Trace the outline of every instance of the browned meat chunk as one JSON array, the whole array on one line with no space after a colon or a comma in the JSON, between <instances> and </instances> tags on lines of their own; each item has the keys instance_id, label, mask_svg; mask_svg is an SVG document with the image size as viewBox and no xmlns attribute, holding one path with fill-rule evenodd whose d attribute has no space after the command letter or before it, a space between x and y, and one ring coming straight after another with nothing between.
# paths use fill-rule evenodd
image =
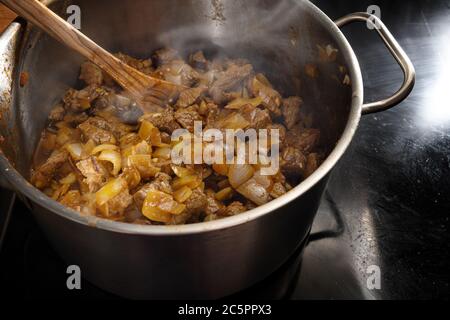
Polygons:
<instances>
[{"instance_id":1,"label":"browned meat chunk","mask_svg":"<svg viewBox=\"0 0 450 320\"><path fill-rule=\"evenodd\" d=\"M192 194L185 203L186 207L186 211L190 214L198 214L203 213L205 209L208 204L207 197L204 192L203 192L199 189L195 189Z\"/></svg>"},{"instance_id":2,"label":"browned meat chunk","mask_svg":"<svg viewBox=\"0 0 450 320\"><path fill-rule=\"evenodd\" d=\"M252 74L253 68L250 64L239 66L232 63L227 70L217 75L217 79L212 85L209 90L211 96L215 103L220 104L226 102L226 98L225 93L231 90L243 82L247 78Z\"/></svg>"},{"instance_id":3,"label":"browned meat chunk","mask_svg":"<svg viewBox=\"0 0 450 320\"><path fill-rule=\"evenodd\" d=\"M286 128L281 124L272 124L266 127L269 131L272 130L278 130L279 136L279 140L281 144L283 144L286 138L287 132Z\"/></svg>"},{"instance_id":4,"label":"browned meat chunk","mask_svg":"<svg viewBox=\"0 0 450 320\"><path fill-rule=\"evenodd\" d=\"M231 204L224 208L221 209L216 213L220 216L226 216L224 217L233 216L244 212L248 210L247 209L241 202L237 201L233 202Z\"/></svg>"},{"instance_id":5,"label":"browned meat chunk","mask_svg":"<svg viewBox=\"0 0 450 320\"><path fill-rule=\"evenodd\" d=\"M199 73L188 64L181 60L174 60L170 62L162 65L156 70L156 74L160 77L168 81L179 85L183 85L187 87L190 87L197 83L201 77Z\"/></svg>"},{"instance_id":6,"label":"browned meat chunk","mask_svg":"<svg viewBox=\"0 0 450 320\"><path fill-rule=\"evenodd\" d=\"M151 59L144 59L142 60L133 58L129 56L122 53L119 53L115 55L115 56L128 65L137 70L143 73L148 75L152 73L153 72L152 63Z\"/></svg>"},{"instance_id":7,"label":"browned meat chunk","mask_svg":"<svg viewBox=\"0 0 450 320\"><path fill-rule=\"evenodd\" d=\"M101 86L103 82L103 71L96 65L89 61L85 61L81 66L81 71L80 76L79 78L84 81L87 85L90 85Z\"/></svg>"},{"instance_id":8,"label":"browned meat chunk","mask_svg":"<svg viewBox=\"0 0 450 320\"><path fill-rule=\"evenodd\" d=\"M263 129L270 125L272 121L270 114L268 110L263 110L259 108L256 108L250 105L245 105L241 110L241 112L245 119L250 123L250 127L256 129Z\"/></svg>"},{"instance_id":9,"label":"browned meat chunk","mask_svg":"<svg viewBox=\"0 0 450 320\"><path fill-rule=\"evenodd\" d=\"M263 101L264 107L268 109L274 116L280 116L281 112L280 108L282 103L282 97L278 92L268 85L261 81L258 77L254 77L250 84L250 90L254 97L260 97Z\"/></svg>"},{"instance_id":10,"label":"browned meat chunk","mask_svg":"<svg viewBox=\"0 0 450 320\"><path fill-rule=\"evenodd\" d=\"M63 106L61 105L57 105L51 112L49 116L49 120L52 121L56 122L57 121L61 121L63 120L66 113L66 112Z\"/></svg>"},{"instance_id":11,"label":"browned meat chunk","mask_svg":"<svg viewBox=\"0 0 450 320\"><path fill-rule=\"evenodd\" d=\"M177 103L177 107L185 108L186 107L193 105L207 89L206 87L202 86L199 87L187 89L180 93L179 99L178 99Z\"/></svg>"},{"instance_id":12,"label":"browned meat chunk","mask_svg":"<svg viewBox=\"0 0 450 320\"><path fill-rule=\"evenodd\" d=\"M92 117L78 126L84 136L86 141L91 139L97 144L115 144L116 140L114 136L111 132L99 127L95 126L96 121L92 121Z\"/></svg>"},{"instance_id":13,"label":"browned meat chunk","mask_svg":"<svg viewBox=\"0 0 450 320\"><path fill-rule=\"evenodd\" d=\"M320 165L321 159L320 161L320 156L316 153L312 153L308 155L307 159L306 168L304 174L304 178L306 178L313 174L318 168Z\"/></svg>"},{"instance_id":14,"label":"browned meat chunk","mask_svg":"<svg viewBox=\"0 0 450 320\"><path fill-rule=\"evenodd\" d=\"M107 182L108 174L107 170L97 161L95 157L91 157L81 161L75 164L78 169L85 178L83 182L88 186L89 192L95 192L99 190L101 186Z\"/></svg>"},{"instance_id":15,"label":"browned meat chunk","mask_svg":"<svg viewBox=\"0 0 450 320\"><path fill-rule=\"evenodd\" d=\"M160 191L168 194L172 194L172 188L170 184L172 178L168 175L164 173L158 173L156 176L154 181L145 185L136 192L133 197L136 205L139 210L141 210L145 199L148 193L153 190Z\"/></svg>"},{"instance_id":16,"label":"browned meat chunk","mask_svg":"<svg viewBox=\"0 0 450 320\"><path fill-rule=\"evenodd\" d=\"M301 98L297 97L291 97L283 100L282 112L286 126L288 129L292 129L299 121L301 116L300 111L301 106L303 102Z\"/></svg>"},{"instance_id":17,"label":"browned meat chunk","mask_svg":"<svg viewBox=\"0 0 450 320\"><path fill-rule=\"evenodd\" d=\"M202 119L197 110L199 109L192 106L191 107L178 109L175 113L174 116L178 123L184 128L190 131L190 132L194 132L194 122L197 121L202 121Z\"/></svg>"},{"instance_id":18,"label":"browned meat chunk","mask_svg":"<svg viewBox=\"0 0 450 320\"><path fill-rule=\"evenodd\" d=\"M208 62L204 55L202 51L197 51L197 52L191 55L189 60L191 65L195 68L200 69L206 69L207 67Z\"/></svg>"},{"instance_id":19,"label":"browned meat chunk","mask_svg":"<svg viewBox=\"0 0 450 320\"><path fill-rule=\"evenodd\" d=\"M318 145L320 138L320 131L316 129L303 129L300 127L296 127L292 130L288 131L286 139L286 143L290 146L294 147L300 150L305 153L309 153Z\"/></svg>"},{"instance_id":20,"label":"browned meat chunk","mask_svg":"<svg viewBox=\"0 0 450 320\"><path fill-rule=\"evenodd\" d=\"M63 121L73 127L77 127L80 124L88 120L89 118L89 116L84 112L80 113L68 113L64 116Z\"/></svg>"},{"instance_id":21,"label":"browned meat chunk","mask_svg":"<svg viewBox=\"0 0 450 320\"><path fill-rule=\"evenodd\" d=\"M157 64L161 65L166 64L172 61L180 58L178 53L179 52L174 49L170 48L165 48L158 50L154 53L153 57L155 60Z\"/></svg>"},{"instance_id":22,"label":"browned meat chunk","mask_svg":"<svg viewBox=\"0 0 450 320\"><path fill-rule=\"evenodd\" d=\"M124 190L116 196L107 202L105 207L100 209L101 213L106 217L110 217L118 215L123 215L126 209L131 205L133 201L133 197L129 194L128 190Z\"/></svg>"},{"instance_id":23,"label":"browned meat chunk","mask_svg":"<svg viewBox=\"0 0 450 320\"><path fill-rule=\"evenodd\" d=\"M176 120L175 120L173 108L167 107L161 112L157 113L146 114L142 119L150 122L161 131L171 134L174 131L180 128L180 126Z\"/></svg>"},{"instance_id":24,"label":"browned meat chunk","mask_svg":"<svg viewBox=\"0 0 450 320\"><path fill-rule=\"evenodd\" d=\"M307 160L303 153L297 149L292 147L287 147L282 151L281 158L281 169L283 173L289 176L294 177L298 177L304 174L304 171L306 167L306 162Z\"/></svg>"},{"instance_id":25,"label":"browned meat chunk","mask_svg":"<svg viewBox=\"0 0 450 320\"><path fill-rule=\"evenodd\" d=\"M218 211L224 207L224 205L219 201L215 198L215 192L212 190L208 190L204 193L206 194L207 204L205 209L204 212L207 216L210 215L216 214Z\"/></svg>"},{"instance_id":26,"label":"browned meat chunk","mask_svg":"<svg viewBox=\"0 0 450 320\"><path fill-rule=\"evenodd\" d=\"M32 174L32 182L37 188L41 189L47 187L52 179L57 170L65 164L68 160L68 153L65 149L61 149L52 153L52 155L48 158L46 162L36 169Z\"/></svg>"},{"instance_id":27,"label":"browned meat chunk","mask_svg":"<svg viewBox=\"0 0 450 320\"><path fill-rule=\"evenodd\" d=\"M82 199L80 192L77 190L71 190L66 193L59 201L61 204L66 206L77 211L81 211Z\"/></svg>"},{"instance_id":28,"label":"browned meat chunk","mask_svg":"<svg viewBox=\"0 0 450 320\"><path fill-rule=\"evenodd\" d=\"M66 93L63 99L66 110L70 110L72 111L79 112L84 111L91 108L91 104L94 100L103 95L106 94L106 91L96 85L91 85L79 91L73 89L69 89Z\"/></svg>"}]
</instances>

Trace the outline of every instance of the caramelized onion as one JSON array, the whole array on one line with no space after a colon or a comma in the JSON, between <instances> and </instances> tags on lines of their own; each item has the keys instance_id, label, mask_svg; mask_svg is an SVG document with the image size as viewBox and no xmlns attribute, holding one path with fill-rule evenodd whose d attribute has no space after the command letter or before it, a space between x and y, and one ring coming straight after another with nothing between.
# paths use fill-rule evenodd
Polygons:
<instances>
[{"instance_id":1,"label":"caramelized onion","mask_svg":"<svg viewBox=\"0 0 450 320\"><path fill-rule=\"evenodd\" d=\"M83 153L84 149L82 144L78 143L74 143L76 144L70 144L66 146L66 149L74 160L79 161L77 160L81 160Z\"/></svg>"},{"instance_id":2,"label":"caramelized onion","mask_svg":"<svg viewBox=\"0 0 450 320\"><path fill-rule=\"evenodd\" d=\"M229 181L232 187L236 189L251 178L252 178L254 174L254 170L252 166L247 164L242 164L244 165L230 165L228 172L228 175Z\"/></svg>"},{"instance_id":3,"label":"caramelized onion","mask_svg":"<svg viewBox=\"0 0 450 320\"><path fill-rule=\"evenodd\" d=\"M104 205L110 200L119 194L124 190L127 189L127 183L125 179L123 178L118 178L114 179L109 182L98 191L96 193L96 200L97 206L101 206Z\"/></svg>"},{"instance_id":4,"label":"caramelized onion","mask_svg":"<svg viewBox=\"0 0 450 320\"><path fill-rule=\"evenodd\" d=\"M183 203L189 199L193 192L189 187L185 186L175 191L173 195L175 200L180 203Z\"/></svg>"},{"instance_id":5,"label":"caramelized onion","mask_svg":"<svg viewBox=\"0 0 450 320\"><path fill-rule=\"evenodd\" d=\"M90 155L95 155L102 152L106 150L116 150L120 149L115 145L109 144L104 144L94 147L90 153Z\"/></svg>"},{"instance_id":6,"label":"caramelized onion","mask_svg":"<svg viewBox=\"0 0 450 320\"><path fill-rule=\"evenodd\" d=\"M265 204L270 201L270 197L268 191L253 178L252 178L240 186L237 190L239 193L249 200L258 205L262 205Z\"/></svg>"},{"instance_id":7,"label":"caramelized onion","mask_svg":"<svg viewBox=\"0 0 450 320\"><path fill-rule=\"evenodd\" d=\"M118 151L105 149L107 150L102 151L98 159L102 161L106 161L111 163L113 164L113 168L112 173L115 177L118 175L122 167L122 160L121 155Z\"/></svg>"}]
</instances>

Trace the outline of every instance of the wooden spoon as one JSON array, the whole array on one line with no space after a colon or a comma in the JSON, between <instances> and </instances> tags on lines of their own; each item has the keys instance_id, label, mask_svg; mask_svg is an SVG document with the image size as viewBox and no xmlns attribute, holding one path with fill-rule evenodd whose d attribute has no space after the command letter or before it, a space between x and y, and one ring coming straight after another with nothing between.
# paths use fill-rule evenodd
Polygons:
<instances>
[{"instance_id":1,"label":"wooden spoon","mask_svg":"<svg viewBox=\"0 0 450 320\"><path fill-rule=\"evenodd\" d=\"M165 106L178 96L179 92L187 88L169 82L148 76L129 66L98 45L61 18L41 3L35 0L0 0L3 3L19 15L35 25L54 38L77 52L98 66L115 80L119 85L123 87L144 111L152 109L152 106Z\"/></svg>"}]
</instances>

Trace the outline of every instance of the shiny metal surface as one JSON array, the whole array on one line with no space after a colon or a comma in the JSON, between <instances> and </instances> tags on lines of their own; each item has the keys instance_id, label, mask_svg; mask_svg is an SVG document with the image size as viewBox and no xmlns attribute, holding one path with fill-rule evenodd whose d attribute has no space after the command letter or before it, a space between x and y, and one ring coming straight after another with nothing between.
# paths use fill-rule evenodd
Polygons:
<instances>
[{"instance_id":1,"label":"shiny metal surface","mask_svg":"<svg viewBox=\"0 0 450 320\"><path fill-rule=\"evenodd\" d=\"M377 32L401 67L404 74L404 81L400 89L395 94L388 98L378 101L364 104L362 108L362 114L369 114L384 111L396 105L405 99L411 92L414 86L416 74L414 66L408 56L388 29L380 19L374 15L363 12L359 12L345 16L335 21L336 25L342 28L343 27L353 22L363 22L367 24L371 24Z\"/></svg>"},{"instance_id":2,"label":"shiny metal surface","mask_svg":"<svg viewBox=\"0 0 450 320\"><path fill-rule=\"evenodd\" d=\"M61 256L68 262L80 265L86 277L100 287L123 296L138 298L214 298L234 293L262 279L283 263L295 250L308 233L330 172L344 153L353 137L360 119L363 95L361 75L358 62L348 42L333 22L308 1L226 1L223 7L214 6L215 1L138 1L99 1L73 1L82 8L83 16L82 31L110 51L122 51L131 55L144 56L162 46L172 46L184 54L194 49L203 49L211 56L227 55L246 58L267 75L284 94L298 94L305 98L306 108L314 110L316 123L323 129L324 141L330 148L330 155L323 165L309 178L284 197L242 215L218 221L194 225L169 227L127 225L92 217L84 217L54 202L35 189L24 179L28 174L32 154L50 109L60 98L67 87L75 85L81 58L36 30L29 27L23 41L16 69L13 95L16 101L10 105L11 114L16 115L15 129L20 133L10 143L20 148L20 157L0 158L0 168L14 188L31 200L35 217ZM320 61L315 51L317 46L330 44L340 51L335 64L327 64ZM327 75L314 82L304 78L302 68L305 63L317 63L320 74ZM335 79L340 66L345 66L353 84L348 86ZM17 77L22 70L30 73L30 83L22 89L17 85ZM55 1L51 9L61 13L66 2Z\"/></svg>"}]
</instances>

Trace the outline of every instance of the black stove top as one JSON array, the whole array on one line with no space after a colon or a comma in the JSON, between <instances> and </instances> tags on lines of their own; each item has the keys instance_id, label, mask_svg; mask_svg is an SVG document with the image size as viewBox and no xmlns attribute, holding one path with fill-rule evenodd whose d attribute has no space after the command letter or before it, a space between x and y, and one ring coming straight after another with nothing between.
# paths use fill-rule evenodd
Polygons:
<instances>
[{"instance_id":1,"label":"black stove top","mask_svg":"<svg viewBox=\"0 0 450 320\"><path fill-rule=\"evenodd\" d=\"M287 299L449 299L450 241L449 232L450 192L450 1L443 0L425 1L341 1L313 1L333 19L355 11L366 11L370 5L379 5L383 20L411 58L417 70L417 84L411 96L399 106L389 111L364 117L353 143L332 176L303 255L297 253L288 263L262 283L237 295L241 297ZM18 200L11 206L13 194L1 189L0 215L0 240L0 290L10 296L27 297L39 297L114 298L84 281L81 291L69 291L66 287L66 266L49 246L24 205ZM402 72L374 33L361 24L348 27L344 30L359 59L364 76L366 100L371 101L387 96L397 89L402 80Z\"/></svg>"}]
</instances>

